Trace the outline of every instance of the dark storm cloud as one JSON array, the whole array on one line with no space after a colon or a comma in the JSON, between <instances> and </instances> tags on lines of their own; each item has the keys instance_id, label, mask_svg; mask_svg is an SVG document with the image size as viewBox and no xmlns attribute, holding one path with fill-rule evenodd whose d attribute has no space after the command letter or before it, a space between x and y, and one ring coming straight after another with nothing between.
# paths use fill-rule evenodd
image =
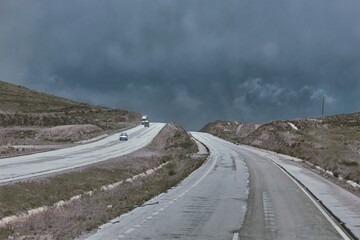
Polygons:
<instances>
[{"instance_id":1,"label":"dark storm cloud","mask_svg":"<svg viewBox=\"0 0 360 240\"><path fill-rule=\"evenodd\" d=\"M148 114L158 121L169 121L178 120L190 129L197 129L210 120L227 118L250 121L266 121L274 119L313 116L319 115L322 96L326 98L327 113L359 111L360 101L358 97L360 88L360 2L353 0L340 1L334 0L305 1L301 0L266 1L262 0L234 0L220 1L216 0L182 1L169 0L93 1L17 1L7 0L0 2L0 79L22 84L44 91L97 104L132 109Z\"/></svg>"}]
</instances>

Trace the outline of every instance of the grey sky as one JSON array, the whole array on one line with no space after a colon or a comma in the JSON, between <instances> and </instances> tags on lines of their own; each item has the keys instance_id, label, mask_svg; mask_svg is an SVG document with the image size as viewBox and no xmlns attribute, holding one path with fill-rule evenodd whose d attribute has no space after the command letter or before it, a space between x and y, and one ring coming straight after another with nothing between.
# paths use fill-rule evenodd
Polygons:
<instances>
[{"instance_id":1,"label":"grey sky","mask_svg":"<svg viewBox=\"0 0 360 240\"><path fill-rule=\"evenodd\" d=\"M180 121L187 129L197 130L209 121L217 119L231 119L260 122L277 119L319 116L321 109L321 97L326 96L326 114L360 111L360 1L356 0L197 0L106 0L102 1L88 0L55 1L27 0L1 0L0 5L0 79L61 96L101 105L130 109L148 114L155 121Z\"/></svg>"}]
</instances>

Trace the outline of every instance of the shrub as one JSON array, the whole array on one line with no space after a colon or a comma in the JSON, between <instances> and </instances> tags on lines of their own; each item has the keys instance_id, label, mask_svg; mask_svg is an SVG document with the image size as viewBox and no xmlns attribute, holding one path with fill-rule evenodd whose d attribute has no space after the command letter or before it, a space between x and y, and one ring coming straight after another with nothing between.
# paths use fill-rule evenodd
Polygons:
<instances>
[{"instance_id":1,"label":"shrub","mask_svg":"<svg viewBox=\"0 0 360 240\"><path fill-rule=\"evenodd\" d=\"M168 174L171 176L175 175L176 173L177 172L173 169L169 170Z\"/></svg>"}]
</instances>

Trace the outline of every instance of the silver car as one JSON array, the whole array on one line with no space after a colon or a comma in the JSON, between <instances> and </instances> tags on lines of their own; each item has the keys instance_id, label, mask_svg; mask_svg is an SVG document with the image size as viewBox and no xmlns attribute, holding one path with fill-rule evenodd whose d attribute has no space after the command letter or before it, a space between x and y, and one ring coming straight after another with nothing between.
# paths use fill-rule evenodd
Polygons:
<instances>
[{"instance_id":1,"label":"silver car","mask_svg":"<svg viewBox=\"0 0 360 240\"><path fill-rule=\"evenodd\" d=\"M128 134L124 132L122 132L121 134L120 132L119 140L122 141L128 141Z\"/></svg>"}]
</instances>

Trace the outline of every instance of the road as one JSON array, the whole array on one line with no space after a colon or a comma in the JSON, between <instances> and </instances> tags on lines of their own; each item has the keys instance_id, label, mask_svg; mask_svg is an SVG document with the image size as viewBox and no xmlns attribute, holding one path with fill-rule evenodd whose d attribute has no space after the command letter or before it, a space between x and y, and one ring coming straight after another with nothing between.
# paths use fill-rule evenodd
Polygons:
<instances>
[{"instance_id":1,"label":"road","mask_svg":"<svg viewBox=\"0 0 360 240\"><path fill-rule=\"evenodd\" d=\"M226 146L231 151L236 151L247 167L249 174L249 193L247 201L247 211L244 220L241 224L239 235L239 239L343 239L334 227L307 195L301 190L297 184L293 181L279 168L263 156L254 151L249 151L245 148L241 148L231 143L210 135L198 133L194 136L207 145L213 145L213 147Z\"/></svg>"},{"instance_id":2,"label":"road","mask_svg":"<svg viewBox=\"0 0 360 240\"><path fill-rule=\"evenodd\" d=\"M302 165L298 163L299 160L288 156L267 151L248 146L242 145L241 146L237 146L243 150L253 152L258 155L262 156L262 157L271 161L279 166L292 176L303 185L317 198L316 202L320 202L340 220L344 226L349 229L354 236L353 239L360 239L360 198L348 191L314 172L302 167Z\"/></svg>"},{"instance_id":3,"label":"road","mask_svg":"<svg viewBox=\"0 0 360 240\"><path fill-rule=\"evenodd\" d=\"M82 238L91 240L102 239L225 239L343 239L339 233L313 202L281 169L264 157L208 134L202 133L191 133L194 137L207 145L211 153L206 163L176 187L154 198L142 206L128 213L123 215L100 227L96 233Z\"/></svg>"},{"instance_id":4,"label":"road","mask_svg":"<svg viewBox=\"0 0 360 240\"><path fill-rule=\"evenodd\" d=\"M95 234L86 238L91 240L98 239L217 239L232 239L239 231L242 222L245 216L248 191L247 174L247 170L241 158L237 152L211 141L209 147L212 153L207 161L198 169L176 187L154 198L142 206L135 209L129 213L123 215L107 224L103 225Z\"/></svg>"},{"instance_id":5,"label":"road","mask_svg":"<svg viewBox=\"0 0 360 240\"><path fill-rule=\"evenodd\" d=\"M116 134L95 142L90 143L69 148L23 156L0 159L0 183L4 183L24 179L30 178L66 170L102 161L128 154L145 146L150 143L152 139L156 136L165 125L162 123L152 123L149 128L145 128L141 125L126 131L129 135L129 140L125 142L120 142L118 138L120 134Z\"/></svg>"}]
</instances>

